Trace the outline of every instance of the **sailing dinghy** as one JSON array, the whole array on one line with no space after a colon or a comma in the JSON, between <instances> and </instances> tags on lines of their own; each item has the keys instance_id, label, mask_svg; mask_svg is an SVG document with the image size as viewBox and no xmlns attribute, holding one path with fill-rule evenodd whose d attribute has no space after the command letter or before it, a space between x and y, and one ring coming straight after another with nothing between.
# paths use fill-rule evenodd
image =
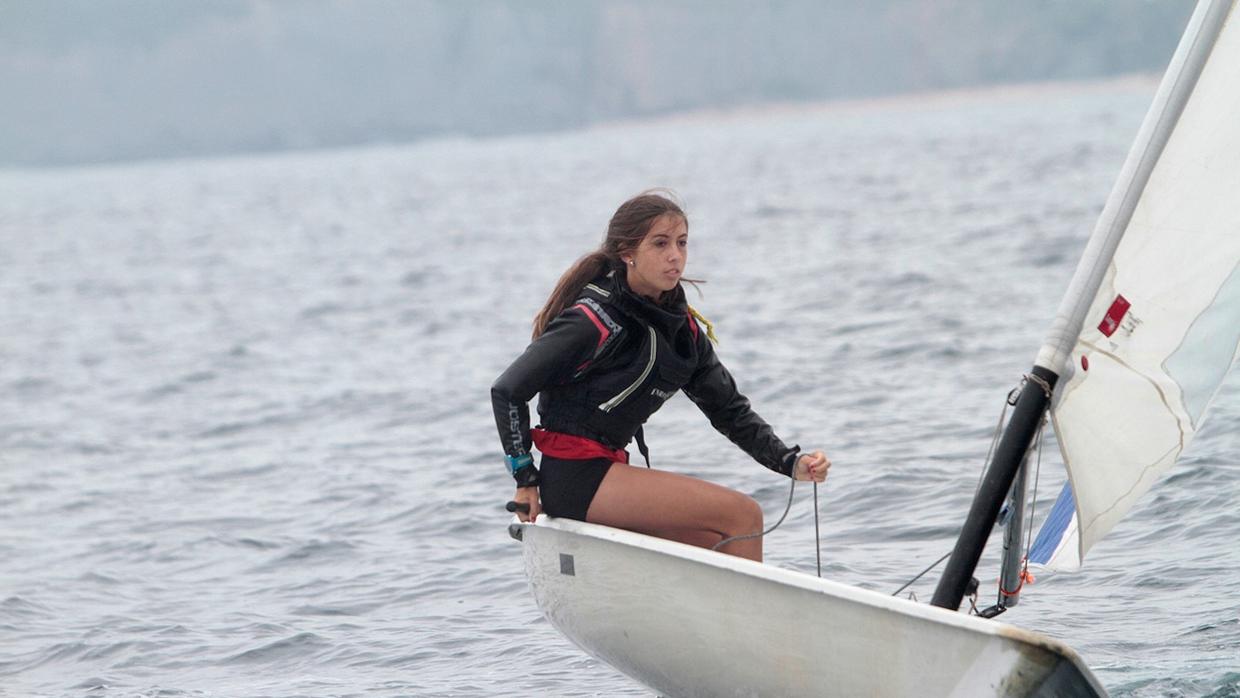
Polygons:
<instances>
[{"instance_id":1,"label":"sailing dinghy","mask_svg":"<svg viewBox=\"0 0 1240 698\"><path fill-rule=\"evenodd\" d=\"M521 542L528 579L539 608L556 628L583 649L664 696L1100 696L1106 692L1071 648L1040 634L957 611L1006 497L1023 502L1023 464L1048 412L1071 479L1030 554L1035 560L1065 568L1078 567L1086 552L1179 457L1200 427L1207 407L1240 353L1240 209L1233 200L1240 187L1240 19L1232 0L1200 0L1169 66L987 469L930 606L633 532L543 516L537 524L512 523L509 533Z\"/></svg>"},{"instance_id":2,"label":"sailing dinghy","mask_svg":"<svg viewBox=\"0 0 1240 698\"><path fill-rule=\"evenodd\" d=\"M1086 697L1106 694L1072 649L1054 640L1019 628L671 541L577 521L540 517L537 524L512 524L510 530L522 540L526 570L537 604L552 625L589 653L664 696L958 696L962 698L992 695Z\"/></svg>"}]
</instances>

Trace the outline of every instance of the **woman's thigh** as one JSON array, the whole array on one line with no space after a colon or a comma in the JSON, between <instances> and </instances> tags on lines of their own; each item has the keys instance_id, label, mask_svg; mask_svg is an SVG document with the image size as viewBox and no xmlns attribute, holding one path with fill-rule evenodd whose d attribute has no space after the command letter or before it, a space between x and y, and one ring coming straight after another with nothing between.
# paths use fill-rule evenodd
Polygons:
<instances>
[{"instance_id":1,"label":"woman's thigh","mask_svg":"<svg viewBox=\"0 0 1240 698\"><path fill-rule=\"evenodd\" d=\"M586 521L667 537L680 538L667 533L680 530L688 536L705 541L709 536L699 536L696 532L715 534L716 539L760 531L762 527L762 510L752 498L723 486L679 474L616 463L608 470L589 507Z\"/></svg>"}]
</instances>

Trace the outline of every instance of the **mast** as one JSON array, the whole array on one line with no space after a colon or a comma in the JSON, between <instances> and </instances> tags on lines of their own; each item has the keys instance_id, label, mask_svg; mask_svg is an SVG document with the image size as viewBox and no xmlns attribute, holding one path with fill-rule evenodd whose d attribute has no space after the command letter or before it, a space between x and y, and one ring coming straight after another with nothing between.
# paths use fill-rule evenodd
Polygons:
<instances>
[{"instance_id":1,"label":"mast","mask_svg":"<svg viewBox=\"0 0 1240 698\"><path fill-rule=\"evenodd\" d=\"M1058 374L1035 364L1030 374L1032 379L1027 381L1021 391L1012 415L973 501L965 524L930 604L954 610L958 609L1004 500L1007 496L1049 404L1050 393L1058 379Z\"/></svg>"},{"instance_id":2,"label":"mast","mask_svg":"<svg viewBox=\"0 0 1240 698\"><path fill-rule=\"evenodd\" d=\"M1230 13L1234 0L1199 0L1096 226L1029 376L1039 380L1027 380L992 460L970 508L968 516L931 604L957 611L993 527L999 511L1047 408L1056 383L1065 370L1088 312L1153 171L1164 150Z\"/></svg>"},{"instance_id":3,"label":"mast","mask_svg":"<svg viewBox=\"0 0 1240 698\"><path fill-rule=\"evenodd\" d=\"M1013 487L1008 497L1006 505L1007 517L1003 540L1003 555L1000 576L1000 582L995 607L1000 610L1019 604L1019 591L1023 585L1023 558L1021 543L1024 531L1024 521L1026 504L1028 497L1028 460L1032 451L1027 451L1022 465L1018 470ZM1040 448L1039 444L1034 444L1034 448Z\"/></svg>"}]
</instances>

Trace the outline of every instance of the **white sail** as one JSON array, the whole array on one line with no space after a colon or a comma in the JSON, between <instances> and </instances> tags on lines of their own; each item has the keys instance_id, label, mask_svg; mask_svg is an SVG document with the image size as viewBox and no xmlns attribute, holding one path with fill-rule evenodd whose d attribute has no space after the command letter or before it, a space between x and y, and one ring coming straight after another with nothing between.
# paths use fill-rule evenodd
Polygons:
<instances>
[{"instance_id":1,"label":"white sail","mask_svg":"<svg viewBox=\"0 0 1240 698\"><path fill-rule=\"evenodd\" d=\"M1240 117L1240 23L1231 1L1200 3L1108 203L1072 286L1080 296L1066 301L1038 362L1061 375L1050 413L1070 478L1029 559L1057 569L1076 569L1089 548L1106 534L1188 447L1214 395L1240 353Z\"/></svg>"}]
</instances>

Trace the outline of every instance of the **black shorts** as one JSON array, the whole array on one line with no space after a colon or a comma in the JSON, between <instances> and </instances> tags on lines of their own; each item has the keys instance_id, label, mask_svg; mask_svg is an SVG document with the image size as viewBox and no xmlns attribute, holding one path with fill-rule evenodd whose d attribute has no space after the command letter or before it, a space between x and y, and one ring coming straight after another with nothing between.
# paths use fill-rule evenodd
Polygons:
<instances>
[{"instance_id":1,"label":"black shorts","mask_svg":"<svg viewBox=\"0 0 1240 698\"><path fill-rule=\"evenodd\" d=\"M547 515L585 521L590 504L613 462L610 458L599 458L583 460L569 460L543 455L540 464L540 496L542 509Z\"/></svg>"}]
</instances>

